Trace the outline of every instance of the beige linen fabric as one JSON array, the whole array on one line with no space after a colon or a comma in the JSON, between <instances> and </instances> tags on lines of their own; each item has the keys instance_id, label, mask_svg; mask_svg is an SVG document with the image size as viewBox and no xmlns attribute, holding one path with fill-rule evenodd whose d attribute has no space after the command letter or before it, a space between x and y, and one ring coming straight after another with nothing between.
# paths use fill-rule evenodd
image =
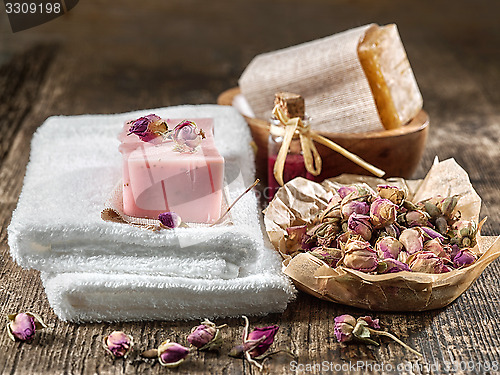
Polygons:
<instances>
[{"instance_id":1,"label":"beige linen fabric","mask_svg":"<svg viewBox=\"0 0 500 375\"><path fill-rule=\"evenodd\" d=\"M239 85L244 96L250 105L257 118L268 119L271 113L275 92L288 91L303 95L306 105L306 111L312 118L311 129L321 132L360 132L380 130L384 129L379 117L372 93L357 54L357 47L360 40L371 25L366 25L320 39L272 52L259 55L254 58L240 77Z\"/></svg>"}]
</instances>

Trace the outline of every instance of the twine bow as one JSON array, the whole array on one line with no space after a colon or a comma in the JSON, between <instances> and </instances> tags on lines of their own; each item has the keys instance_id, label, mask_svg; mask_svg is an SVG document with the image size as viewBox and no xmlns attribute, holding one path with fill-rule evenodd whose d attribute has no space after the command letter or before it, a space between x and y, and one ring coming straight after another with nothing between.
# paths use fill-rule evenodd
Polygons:
<instances>
[{"instance_id":1,"label":"twine bow","mask_svg":"<svg viewBox=\"0 0 500 375\"><path fill-rule=\"evenodd\" d=\"M276 180L281 187L284 184L283 175L286 157L293 137L296 132L299 134L300 142L304 158L304 163L307 171L315 176L321 174L322 161L313 141L315 141L328 147L334 151L339 153L356 164L367 170L378 177L382 177L386 172L370 164L362 159L358 156L350 152L334 142L322 136L311 130L309 125L304 123L300 117L288 118L277 104L273 109L272 113L285 127L285 132L282 144L275 163L273 173Z\"/></svg>"}]
</instances>

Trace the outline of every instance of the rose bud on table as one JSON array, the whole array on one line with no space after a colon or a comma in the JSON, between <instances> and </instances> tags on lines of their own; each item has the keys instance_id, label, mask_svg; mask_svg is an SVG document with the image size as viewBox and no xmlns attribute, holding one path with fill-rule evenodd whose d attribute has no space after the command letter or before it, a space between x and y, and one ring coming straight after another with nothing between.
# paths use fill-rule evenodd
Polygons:
<instances>
[{"instance_id":1,"label":"rose bud on table","mask_svg":"<svg viewBox=\"0 0 500 375\"><path fill-rule=\"evenodd\" d=\"M114 331L108 336L104 337L103 343L105 350L116 358L125 358L129 354L132 349L134 344L132 336L128 335L121 331Z\"/></svg>"},{"instance_id":2,"label":"rose bud on table","mask_svg":"<svg viewBox=\"0 0 500 375\"><path fill-rule=\"evenodd\" d=\"M37 329L42 329L48 326L42 321L41 317L33 313L27 312L25 313L21 313L8 315L7 333L12 340L16 340L25 341L31 340L35 335Z\"/></svg>"},{"instance_id":3,"label":"rose bud on table","mask_svg":"<svg viewBox=\"0 0 500 375\"><path fill-rule=\"evenodd\" d=\"M173 368L179 366L183 362L190 352L189 349L179 344L167 340L162 343L158 348L158 359L161 365L167 367Z\"/></svg>"}]
</instances>

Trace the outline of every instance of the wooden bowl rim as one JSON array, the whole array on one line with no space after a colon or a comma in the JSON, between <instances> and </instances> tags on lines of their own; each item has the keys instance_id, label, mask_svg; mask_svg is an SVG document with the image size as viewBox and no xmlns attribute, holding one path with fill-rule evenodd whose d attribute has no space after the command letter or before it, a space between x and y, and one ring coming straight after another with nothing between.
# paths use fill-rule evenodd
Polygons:
<instances>
[{"instance_id":1,"label":"wooden bowl rim","mask_svg":"<svg viewBox=\"0 0 500 375\"><path fill-rule=\"evenodd\" d=\"M429 126L429 117L426 111L422 109L409 123L399 128L395 129L375 131L368 132L352 133L319 132L318 133L328 138L339 139L363 139L386 138L397 137L420 132ZM240 87L233 87L221 93L216 102L221 105L231 105L235 96L241 93ZM256 118L252 118L242 115L252 126L260 127L268 131L270 124L265 120Z\"/></svg>"}]
</instances>

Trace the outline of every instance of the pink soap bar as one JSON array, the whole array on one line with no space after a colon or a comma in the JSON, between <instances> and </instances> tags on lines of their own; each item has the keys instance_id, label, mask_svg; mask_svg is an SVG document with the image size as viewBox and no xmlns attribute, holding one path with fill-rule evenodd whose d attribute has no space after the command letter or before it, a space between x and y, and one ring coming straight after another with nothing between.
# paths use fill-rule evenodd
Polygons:
<instances>
[{"instance_id":1,"label":"pink soap bar","mask_svg":"<svg viewBox=\"0 0 500 375\"><path fill-rule=\"evenodd\" d=\"M124 214L131 216L157 219L160 213L171 211L177 213L184 222L205 223L213 223L218 219L221 213L221 208L224 173L224 160L216 148L213 135L213 120L209 118L192 119L204 132L206 137L195 152L179 152L174 150L175 142L158 138L148 142L144 142L135 134L128 135L130 124L125 124L123 131L119 137L121 144L119 149L123 156L123 196ZM170 130L182 120L166 120Z\"/></svg>"}]
</instances>

